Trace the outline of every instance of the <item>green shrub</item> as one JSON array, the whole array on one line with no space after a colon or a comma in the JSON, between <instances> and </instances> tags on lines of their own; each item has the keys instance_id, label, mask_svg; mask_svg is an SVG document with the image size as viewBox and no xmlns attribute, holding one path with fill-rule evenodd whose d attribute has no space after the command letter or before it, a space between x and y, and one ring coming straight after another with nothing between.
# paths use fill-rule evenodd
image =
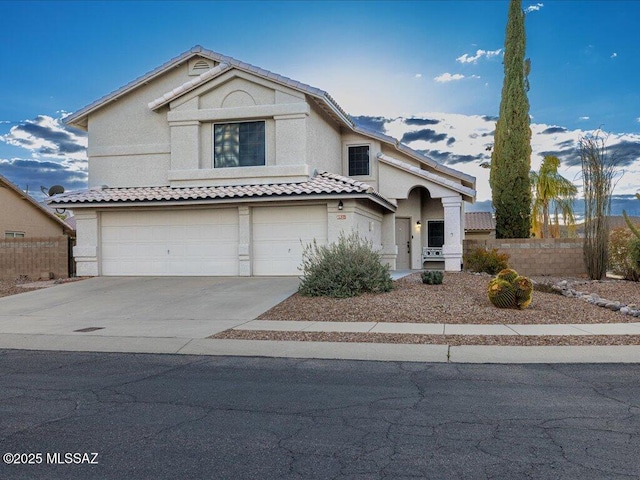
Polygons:
<instances>
[{"instance_id":1,"label":"green shrub","mask_svg":"<svg viewBox=\"0 0 640 480\"><path fill-rule=\"evenodd\" d=\"M438 285L442 284L444 275L442 271L423 271L421 277L422 275L422 283L430 285Z\"/></svg>"},{"instance_id":2,"label":"green shrub","mask_svg":"<svg viewBox=\"0 0 640 480\"><path fill-rule=\"evenodd\" d=\"M616 275L621 275L625 280L640 281L640 265L638 261L640 260L640 242L628 228L621 227L613 229L610 233L608 249L608 261L609 259L608 269Z\"/></svg>"},{"instance_id":3,"label":"green shrub","mask_svg":"<svg viewBox=\"0 0 640 480\"><path fill-rule=\"evenodd\" d=\"M495 275L502 270L508 268L509 254L499 253L496 248L489 251L483 248L479 248L464 256L464 263L465 269L474 272L484 272L491 275Z\"/></svg>"},{"instance_id":4,"label":"green shrub","mask_svg":"<svg viewBox=\"0 0 640 480\"><path fill-rule=\"evenodd\" d=\"M316 242L304 246L301 270L304 275L298 290L301 295L310 296L326 296L338 298L344 298L356 296L366 292L378 293L392 290L393 284L389 271L389 267L381 264L381 258L379 253L373 250L372 244L359 236L356 231L347 236L342 232L337 242L326 246L318 246Z\"/></svg>"}]
</instances>

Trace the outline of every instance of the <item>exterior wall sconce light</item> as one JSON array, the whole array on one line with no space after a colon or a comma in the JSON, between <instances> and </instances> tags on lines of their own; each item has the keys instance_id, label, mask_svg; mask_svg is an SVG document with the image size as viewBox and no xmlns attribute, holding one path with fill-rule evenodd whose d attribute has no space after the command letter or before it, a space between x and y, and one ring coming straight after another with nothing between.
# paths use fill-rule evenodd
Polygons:
<instances>
[{"instance_id":1,"label":"exterior wall sconce light","mask_svg":"<svg viewBox=\"0 0 640 480\"><path fill-rule=\"evenodd\" d=\"M416 224L419 228L421 226L421 222L419 219L416 223Z\"/></svg>"},{"instance_id":2,"label":"exterior wall sconce light","mask_svg":"<svg viewBox=\"0 0 640 480\"><path fill-rule=\"evenodd\" d=\"M343 210L344 205L343 204L342 200L340 200L338 204L338 210Z\"/></svg>"}]
</instances>

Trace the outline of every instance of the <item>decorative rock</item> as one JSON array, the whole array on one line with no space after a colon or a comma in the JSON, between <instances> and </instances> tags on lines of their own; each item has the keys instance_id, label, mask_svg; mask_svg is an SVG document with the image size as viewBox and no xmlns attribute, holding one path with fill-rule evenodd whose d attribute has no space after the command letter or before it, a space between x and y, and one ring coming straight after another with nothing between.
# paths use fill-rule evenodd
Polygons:
<instances>
[{"instance_id":1,"label":"decorative rock","mask_svg":"<svg viewBox=\"0 0 640 480\"><path fill-rule=\"evenodd\" d=\"M626 305L620 302L602 298L595 293L590 293L576 290L577 285L587 285L601 283L616 283L612 281L601 281L597 280L589 281L573 281L563 280L551 285L552 290L568 298L577 298L596 306L607 308L612 311L617 311L624 315L629 315L640 319L640 307L635 304Z\"/></svg>"},{"instance_id":2,"label":"decorative rock","mask_svg":"<svg viewBox=\"0 0 640 480\"><path fill-rule=\"evenodd\" d=\"M619 311L621 307L620 306L618 302L610 302L605 305L605 308L607 308L613 311Z\"/></svg>"}]
</instances>

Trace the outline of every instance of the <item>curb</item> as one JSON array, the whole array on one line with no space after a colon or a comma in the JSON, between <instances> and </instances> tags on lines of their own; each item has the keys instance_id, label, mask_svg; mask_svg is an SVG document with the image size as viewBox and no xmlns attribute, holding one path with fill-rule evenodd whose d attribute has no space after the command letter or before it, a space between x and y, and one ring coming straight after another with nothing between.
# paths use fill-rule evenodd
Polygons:
<instances>
[{"instance_id":1,"label":"curb","mask_svg":"<svg viewBox=\"0 0 640 480\"><path fill-rule=\"evenodd\" d=\"M197 355L210 356L240 356L319 359L417 362L440 363L511 363L516 364L547 363L640 363L640 345L604 346L458 346L423 344L396 344L251 340L119 337L46 335L5 334L0 339L0 349L90 352Z\"/></svg>"}]
</instances>

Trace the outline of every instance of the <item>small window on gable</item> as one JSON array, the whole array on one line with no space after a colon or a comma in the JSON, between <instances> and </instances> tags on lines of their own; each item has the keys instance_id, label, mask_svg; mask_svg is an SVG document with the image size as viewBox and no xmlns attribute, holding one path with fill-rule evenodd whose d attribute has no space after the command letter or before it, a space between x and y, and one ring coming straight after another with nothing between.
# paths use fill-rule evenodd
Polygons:
<instances>
[{"instance_id":1,"label":"small window on gable","mask_svg":"<svg viewBox=\"0 0 640 480\"><path fill-rule=\"evenodd\" d=\"M6 231L5 234L5 238L23 238L25 237L25 233L24 232L20 232Z\"/></svg>"},{"instance_id":2,"label":"small window on gable","mask_svg":"<svg viewBox=\"0 0 640 480\"><path fill-rule=\"evenodd\" d=\"M214 124L214 168L242 167L251 166L261 166L265 165L265 121L257 121L255 122L250 122L219 124Z\"/></svg>"},{"instance_id":3,"label":"small window on gable","mask_svg":"<svg viewBox=\"0 0 640 480\"><path fill-rule=\"evenodd\" d=\"M348 164L349 176L367 176L370 174L369 145L365 146L352 146L348 147Z\"/></svg>"}]
</instances>

